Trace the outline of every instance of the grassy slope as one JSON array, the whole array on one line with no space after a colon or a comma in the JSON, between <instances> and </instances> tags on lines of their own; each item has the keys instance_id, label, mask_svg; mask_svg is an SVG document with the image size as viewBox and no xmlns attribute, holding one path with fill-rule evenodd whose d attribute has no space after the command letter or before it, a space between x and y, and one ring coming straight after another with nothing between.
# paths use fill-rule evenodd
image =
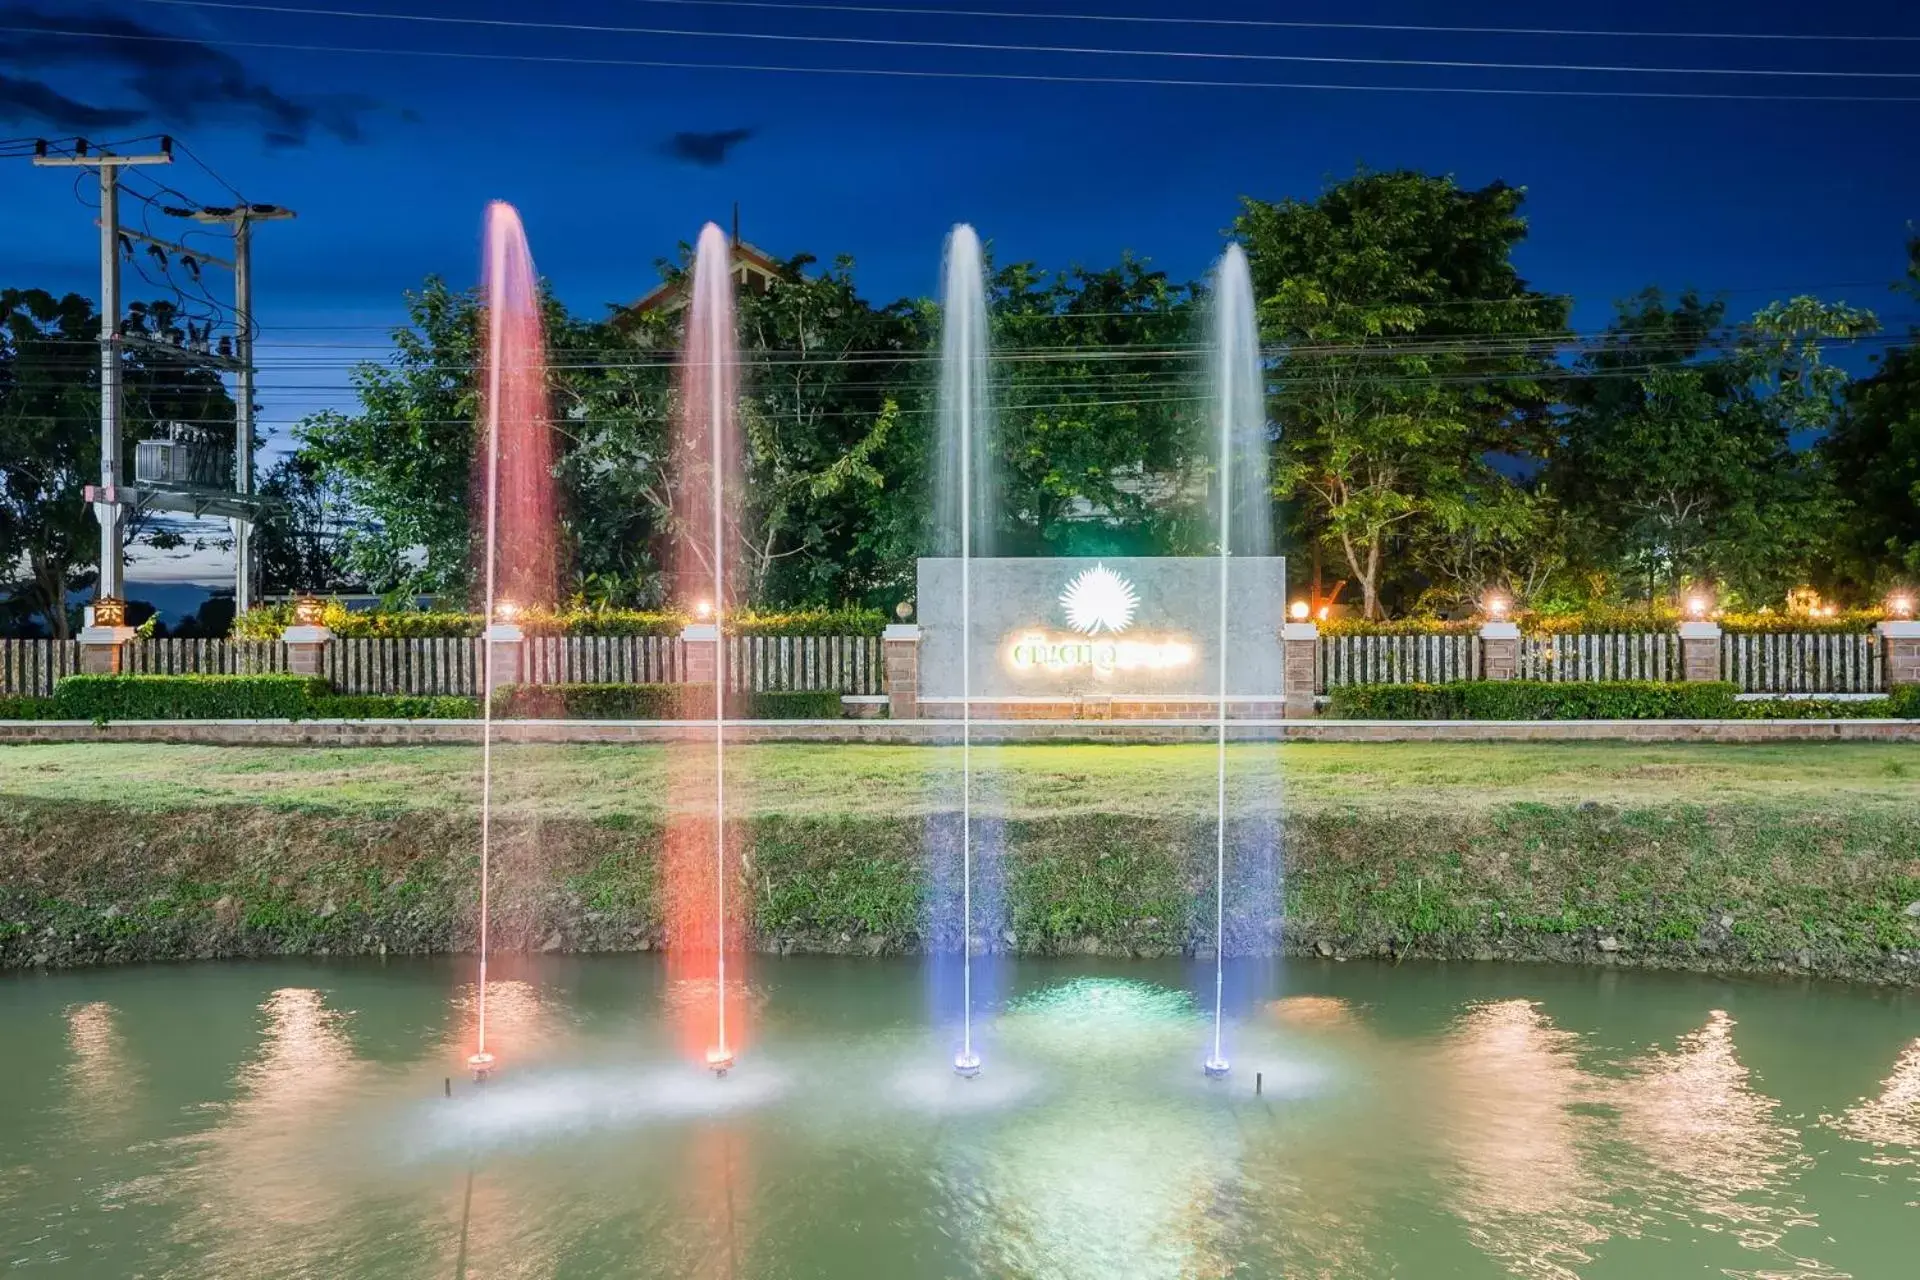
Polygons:
<instances>
[{"instance_id":1,"label":"grassy slope","mask_svg":"<svg viewBox=\"0 0 1920 1280\"><path fill-rule=\"evenodd\" d=\"M1602 936L1642 962L1766 967L1781 963L1909 981L1920 978L1920 925L1903 914L1920 892L1920 767L1909 747L1848 744L1755 747L1604 744L1300 744L1234 748L1237 812L1271 811L1286 794L1287 910L1293 944L1367 953L1592 957ZM0 962L315 949L438 949L461 944L469 915L477 752L464 748L278 750L92 745L0 748ZM977 751L981 810L1005 819L1011 925L1021 948L1043 951L1099 945L1143 951L1183 950L1203 935L1211 870L1212 748L1011 745ZM953 802L957 752L910 747L765 745L736 750L730 773L753 816L755 920L763 936L805 947L910 946L918 933L925 816ZM528 946L627 947L659 940L653 864L662 809L659 747L515 747L500 752L502 932Z\"/></svg>"}]
</instances>

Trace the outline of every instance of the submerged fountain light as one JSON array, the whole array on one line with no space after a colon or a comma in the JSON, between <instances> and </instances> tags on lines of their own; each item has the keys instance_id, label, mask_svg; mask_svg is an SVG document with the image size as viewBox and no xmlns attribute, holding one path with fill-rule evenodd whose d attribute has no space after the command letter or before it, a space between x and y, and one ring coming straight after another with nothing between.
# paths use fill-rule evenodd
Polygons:
<instances>
[{"instance_id":1,"label":"submerged fountain light","mask_svg":"<svg viewBox=\"0 0 1920 1280\"><path fill-rule=\"evenodd\" d=\"M981 1061L978 1055L969 1050L964 1050L954 1058L954 1069L957 1075L966 1079L972 1079L978 1076L981 1070Z\"/></svg>"},{"instance_id":2,"label":"submerged fountain light","mask_svg":"<svg viewBox=\"0 0 1920 1280\"><path fill-rule=\"evenodd\" d=\"M472 1054L468 1059L467 1064L476 1082L481 1082L487 1079L491 1073L495 1064L494 1054L483 1051Z\"/></svg>"},{"instance_id":3,"label":"submerged fountain light","mask_svg":"<svg viewBox=\"0 0 1920 1280\"><path fill-rule=\"evenodd\" d=\"M1216 1079L1225 1078L1230 1072L1230 1063L1222 1056L1216 1055L1208 1057L1203 1066L1203 1070L1208 1078Z\"/></svg>"},{"instance_id":4,"label":"submerged fountain light","mask_svg":"<svg viewBox=\"0 0 1920 1280\"><path fill-rule=\"evenodd\" d=\"M706 1060L707 1067L718 1077L724 1078L735 1063L734 1054L722 1045L708 1049Z\"/></svg>"}]
</instances>

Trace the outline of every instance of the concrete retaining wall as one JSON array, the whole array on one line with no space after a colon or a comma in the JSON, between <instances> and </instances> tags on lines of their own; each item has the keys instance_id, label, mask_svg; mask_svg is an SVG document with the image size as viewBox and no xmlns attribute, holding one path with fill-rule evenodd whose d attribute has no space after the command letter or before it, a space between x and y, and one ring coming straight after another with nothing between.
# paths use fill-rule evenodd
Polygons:
<instances>
[{"instance_id":1,"label":"concrete retaining wall","mask_svg":"<svg viewBox=\"0 0 1920 1280\"><path fill-rule=\"evenodd\" d=\"M1849 719L1780 721L1714 720L1516 722L1269 720L1232 722L1227 729L1229 740L1349 742L1450 741L1454 742L1595 741L1758 743L1838 741L1920 742L1920 720ZM369 720L361 721L128 721L99 726L83 721L0 722L0 743L156 742L243 746L394 746L479 743L482 726L476 721ZM974 742L1088 741L1150 744L1213 741L1217 730L1213 724L1177 720L1047 721L975 720L971 729ZM960 724L950 720L726 721L726 736L732 742L859 742L905 744L957 744ZM495 724L495 741L546 743L653 743L712 739L712 721L502 721Z\"/></svg>"}]
</instances>

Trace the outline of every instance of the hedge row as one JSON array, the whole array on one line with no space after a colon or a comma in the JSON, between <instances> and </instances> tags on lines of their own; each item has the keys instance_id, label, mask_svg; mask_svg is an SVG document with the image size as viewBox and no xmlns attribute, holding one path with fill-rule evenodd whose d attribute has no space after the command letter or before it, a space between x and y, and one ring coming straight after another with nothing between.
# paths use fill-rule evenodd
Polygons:
<instances>
[{"instance_id":1,"label":"hedge row","mask_svg":"<svg viewBox=\"0 0 1920 1280\"><path fill-rule=\"evenodd\" d=\"M1540 638L1571 634L1634 634L1673 633L1687 618L1676 611L1599 610L1570 614L1519 613L1513 619L1526 636ZM1862 634L1871 632L1884 615L1875 610L1858 610L1817 618L1801 614L1770 612L1722 613L1713 619L1726 634ZM1449 619L1413 617L1389 620L1335 619L1319 623L1322 635L1352 635L1413 636L1477 634L1485 619Z\"/></svg>"},{"instance_id":2,"label":"hedge row","mask_svg":"<svg viewBox=\"0 0 1920 1280\"><path fill-rule=\"evenodd\" d=\"M656 720L663 719L708 719L714 714L712 685L589 683L544 685L508 685L495 692L494 714L503 718L522 719ZM840 693L829 691L738 692L728 697L727 716L736 719L839 719L843 713Z\"/></svg>"},{"instance_id":3,"label":"hedge row","mask_svg":"<svg viewBox=\"0 0 1920 1280\"><path fill-rule=\"evenodd\" d=\"M1579 720L1920 718L1920 687L1904 687L1888 697L1854 701L1779 698L1737 701L1737 686L1723 682L1661 682L1639 681L1590 682L1492 681L1481 680L1428 684L1355 684L1335 687L1330 696L1330 713L1334 718L1376 720Z\"/></svg>"},{"instance_id":4,"label":"hedge row","mask_svg":"<svg viewBox=\"0 0 1920 1280\"><path fill-rule=\"evenodd\" d=\"M482 614L462 611L350 610L337 600L324 603L321 624L342 639L379 638L477 637L485 626ZM561 609L524 609L513 621L528 635L641 636L676 636L694 619L682 612L569 607ZM860 608L786 610L738 610L722 621L728 635L879 635L887 620L880 611ZM235 619L231 633L237 639L274 640L293 622L293 605L281 604L255 608Z\"/></svg>"}]
</instances>

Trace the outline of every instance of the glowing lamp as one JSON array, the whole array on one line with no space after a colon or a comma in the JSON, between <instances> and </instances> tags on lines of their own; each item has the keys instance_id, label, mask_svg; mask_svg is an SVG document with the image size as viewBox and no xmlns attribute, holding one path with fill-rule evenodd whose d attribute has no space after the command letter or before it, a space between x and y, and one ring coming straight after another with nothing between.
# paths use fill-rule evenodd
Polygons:
<instances>
[{"instance_id":1,"label":"glowing lamp","mask_svg":"<svg viewBox=\"0 0 1920 1280\"><path fill-rule=\"evenodd\" d=\"M977 1077L981 1069L981 1061L978 1055L968 1051L957 1054L954 1060L954 1069L957 1075L966 1079L971 1079Z\"/></svg>"},{"instance_id":2,"label":"glowing lamp","mask_svg":"<svg viewBox=\"0 0 1920 1280\"><path fill-rule=\"evenodd\" d=\"M102 596L96 600L93 607L94 625L101 627L122 627L126 625L126 605L124 599L112 596Z\"/></svg>"},{"instance_id":3,"label":"glowing lamp","mask_svg":"<svg viewBox=\"0 0 1920 1280\"><path fill-rule=\"evenodd\" d=\"M1219 1079L1224 1078L1230 1073L1230 1064L1222 1057L1214 1056L1208 1058L1203 1065L1203 1069L1206 1076L1211 1079Z\"/></svg>"},{"instance_id":4,"label":"glowing lamp","mask_svg":"<svg viewBox=\"0 0 1920 1280\"><path fill-rule=\"evenodd\" d=\"M895 610L896 616L902 623L909 621L914 614L914 606L911 601L903 600L896 604Z\"/></svg>"},{"instance_id":5,"label":"glowing lamp","mask_svg":"<svg viewBox=\"0 0 1920 1280\"><path fill-rule=\"evenodd\" d=\"M1484 601L1484 609L1489 618L1495 621L1502 621L1508 616L1511 606L1510 600L1503 594L1495 593L1486 597Z\"/></svg>"},{"instance_id":6,"label":"glowing lamp","mask_svg":"<svg viewBox=\"0 0 1920 1280\"><path fill-rule=\"evenodd\" d=\"M323 601L317 597L309 595L302 595L295 600L293 610L294 622L300 626L319 626L323 623L325 605Z\"/></svg>"},{"instance_id":7,"label":"glowing lamp","mask_svg":"<svg viewBox=\"0 0 1920 1280\"><path fill-rule=\"evenodd\" d=\"M1304 622L1310 617L1310 606L1305 600L1295 600L1289 608L1289 617L1296 622Z\"/></svg>"},{"instance_id":8,"label":"glowing lamp","mask_svg":"<svg viewBox=\"0 0 1920 1280\"><path fill-rule=\"evenodd\" d=\"M492 1072L495 1062L494 1056L484 1051L479 1051L470 1056L467 1064L473 1075L476 1082L485 1080Z\"/></svg>"},{"instance_id":9,"label":"glowing lamp","mask_svg":"<svg viewBox=\"0 0 1920 1280\"><path fill-rule=\"evenodd\" d=\"M715 1047L708 1050L706 1057L706 1063L709 1069L718 1077L724 1077L734 1064L734 1058L732 1052L723 1047Z\"/></svg>"},{"instance_id":10,"label":"glowing lamp","mask_svg":"<svg viewBox=\"0 0 1920 1280\"><path fill-rule=\"evenodd\" d=\"M1898 619L1907 619L1913 616L1915 606L1913 597L1905 594L1899 594L1889 598L1886 604L1887 613Z\"/></svg>"},{"instance_id":11,"label":"glowing lamp","mask_svg":"<svg viewBox=\"0 0 1920 1280\"><path fill-rule=\"evenodd\" d=\"M694 609L696 616L703 619L711 617L713 611L713 607L710 601L705 600L701 600L695 603Z\"/></svg>"},{"instance_id":12,"label":"glowing lamp","mask_svg":"<svg viewBox=\"0 0 1920 1280\"><path fill-rule=\"evenodd\" d=\"M520 611L520 607L510 600L502 599L495 604L494 611L494 621L501 623L511 623Z\"/></svg>"},{"instance_id":13,"label":"glowing lamp","mask_svg":"<svg viewBox=\"0 0 1920 1280\"><path fill-rule=\"evenodd\" d=\"M1323 605L1318 608L1317 617L1320 621L1327 621L1330 617L1330 605Z\"/></svg>"},{"instance_id":14,"label":"glowing lamp","mask_svg":"<svg viewBox=\"0 0 1920 1280\"><path fill-rule=\"evenodd\" d=\"M1711 606L1711 601L1705 597L1700 595L1689 596L1686 605L1686 609L1689 616L1697 620L1704 619L1708 616Z\"/></svg>"}]
</instances>

